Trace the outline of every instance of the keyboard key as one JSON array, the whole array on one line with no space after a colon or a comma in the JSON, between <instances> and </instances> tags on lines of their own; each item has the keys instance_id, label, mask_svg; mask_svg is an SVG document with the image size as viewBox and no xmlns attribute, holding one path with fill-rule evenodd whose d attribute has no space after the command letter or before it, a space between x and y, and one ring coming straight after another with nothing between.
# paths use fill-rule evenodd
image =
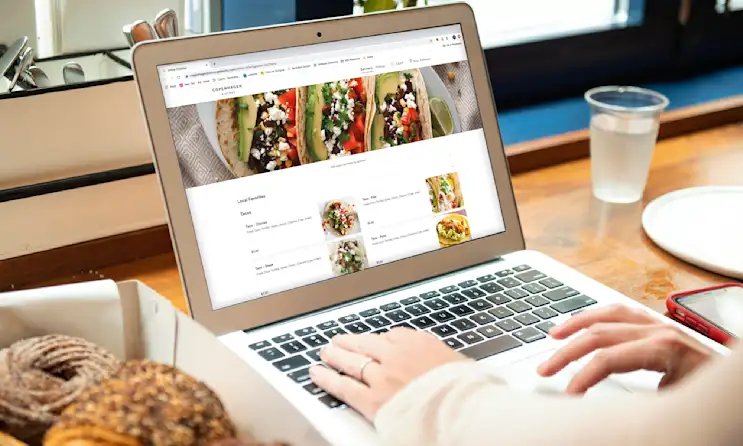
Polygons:
<instances>
[{"instance_id":1,"label":"keyboard key","mask_svg":"<svg viewBox=\"0 0 743 446\"><path fill-rule=\"evenodd\" d=\"M347 324L358 320L361 318L357 315L353 314L339 318L338 321L342 324Z\"/></svg>"},{"instance_id":2,"label":"keyboard key","mask_svg":"<svg viewBox=\"0 0 743 446\"><path fill-rule=\"evenodd\" d=\"M548 307L543 307L533 310L532 313L534 314L545 320L558 316L557 312Z\"/></svg>"},{"instance_id":3,"label":"keyboard key","mask_svg":"<svg viewBox=\"0 0 743 446\"><path fill-rule=\"evenodd\" d=\"M385 328L383 328L373 331L373 333L378 334L383 334L388 332L389 330Z\"/></svg>"},{"instance_id":4,"label":"keyboard key","mask_svg":"<svg viewBox=\"0 0 743 446\"><path fill-rule=\"evenodd\" d=\"M303 388L311 394L316 396L324 392L324 390L313 383L310 383L303 386Z\"/></svg>"},{"instance_id":5,"label":"keyboard key","mask_svg":"<svg viewBox=\"0 0 743 446\"><path fill-rule=\"evenodd\" d=\"M371 330L369 326L362 322L355 322L345 326L345 327L349 332L353 334L357 334L367 332Z\"/></svg>"},{"instance_id":6,"label":"keyboard key","mask_svg":"<svg viewBox=\"0 0 743 446\"><path fill-rule=\"evenodd\" d=\"M472 287L478 285L478 282L474 280L468 280L458 284L459 287L462 288L467 288Z\"/></svg>"},{"instance_id":7,"label":"keyboard key","mask_svg":"<svg viewBox=\"0 0 743 446\"><path fill-rule=\"evenodd\" d=\"M310 351L309 351L306 353L308 357L315 361L321 361L320 356L320 350L322 349L315 349Z\"/></svg>"},{"instance_id":8,"label":"keyboard key","mask_svg":"<svg viewBox=\"0 0 743 446\"><path fill-rule=\"evenodd\" d=\"M495 323L496 326L501 329L507 332L508 332L521 328L520 324L511 319L505 319L507 320L502 320Z\"/></svg>"},{"instance_id":9,"label":"keyboard key","mask_svg":"<svg viewBox=\"0 0 743 446\"><path fill-rule=\"evenodd\" d=\"M442 287L444 288L439 289L440 292L446 294L454 292L460 289L458 287L454 285L449 285L451 286Z\"/></svg>"},{"instance_id":10,"label":"keyboard key","mask_svg":"<svg viewBox=\"0 0 743 446\"><path fill-rule=\"evenodd\" d=\"M514 299L520 299L526 297L530 295L529 293L519 288L515 288L507 290L503 293Z\"/></svg>"},{"instance_id":11,"label":"keyboard key","mask_svg":"<svg viewBox=\"0 0 743 446\"><path fill-rule=\"evenodd\" d=\"M522 345L519 341L512 337L507 335L503 335L488 340L484 342L471 347L465 348L459 352L470 358L477 360L498 354L518 347Z\"/></svg>"},{"instance_id":12,"label":"keyboard key","mask_svg":"<svg viewBox=\"0 0 743 446\"><path fill-rule=\"evenodd\" d=\"M473 329L477 327L477 325L473 322L468 319L460 319L450 323L450 326L451 325L461 331L465 331Z\"/></svg>"},{"instance_id":13,"label":"keyboard key","mask_svg":"<svg viewBox=\"0 0 743 446\"><path fill-rule=\"evenodd\" d=\"M410 322L414 325L420 329L424 329L437 324L434 320L427 316L421 316L421 317L411 320Z\"/></svg>"},{"instance_id":14,"label":"keyboard key","mask_svg":"<svg viewBox=\"0 0 743 446\"><path fill-rule=\"evenodd\" d=\"M327 330L338 326L338 323L335 321L329 321L322 323L317 326L320 330Z\"/></svg>"},{"instance_id":15,"label":"keyboard key","mask_svg":"<svg viewBox=\"0 0 743 446\"><path fill-rule=\"evenodd\" d=\"M485 297L487 300L496 305L502 305L506 303L511 302L511 299L501 294L496 294Z\"/></svg>"},{"instance_id":16,"label":"keyboard key","mask_svg":"<svg viewBox=\"0 0 743 446\"><path fill-rule=\"evenodd\" d=\"M332 409L337 408L339 408L346 405L331 395L328 394L323 396L318 399L328 407Z\"/></svg>"},{"instance_id":17,"label":"keyboard key","mask_svg":"<svg viewBox=\"0 0 743 446\"><path fill-rule=\"evenodd\" d=\"M469 314L474 313L473 309L467 306L463 305L459 305L454 307L449 308L449 311L453 313L458 316L463 316Z\"/></svg>"},{"instance_id":18,"label":"keyboard key","mask_svg":"<svg viewBox=\"0 0 743 446\"><path fill-rule=\"evenodd\" d=\"M310 378L309 372L309 368L303 368L305 369L297 370L295 371L287 374L287 376L293 380L298 383L301 383L309 380Z\"/></svg>"},{"instance_id":19,"label":"keyboard key","mask_svg":"<svg viewBox=\"0 0 743 446\"><path fill-rule=\"evenodd\" d=\"M290 354L297 353L306 350L307 348L305 345L298 341L291 341L289 342L281 345L281 348L285 351Z\"/></svg>"},{"instance_id":20,"label":"keyboard key","mask_svg":"<svg viewBox=\"0 0 743 446\"><path fill-rule=\"evenodd\" d=\"M561 313L568 313L576 310L596 303L596 301L584 295L581 295L576 297L556 303L549 307Z\"/></svg>"},{"instance_id":21,"label":"keyboard key","mask_svg":"<svg viewBox=\"0 0 743 446\"><path fill-rule=\"evenodd\" d=\"M249 345L249 347L253 350L257 350L265 348L271 345L269 341L260 341Z\"/></svg>"},{"instance_id":22,"label":"keyboard key","mask_svg":"<svg viewBox=\"0 0 743 446\"><path fill-rule=\"evenodd\" d=\"M258 353L262 358L268 361L272 361L281 358L285 356L281 351L275 348L269 348L259 351Z\"/></svg>"},{"instance_id":23,"label":"keyboard key","mask_svg":"<svg viewBox=\"0 0 743 446\"><path fill-rule=\"evenodd\" d=\"M493 308L493 304L488 301L484 299L479 299L468 303L467 305L474 309L478 311L483 311L489 308Z\"/></svg>"},{"instance_id":24,"label":"keyboard key","mask_svg":"<svg viewBox=\"0 0 743 446\"><path fill-rule=\"evenodd\" d=\"M392 324L392 322L386 318L382 316L377 316L369 318L364 321L373 328L379 328L387 326Z\"/></svg>"},{"instance_id":25,"label":"keyboard key","mask_svg":"<svg viewBox=\"0 0 743 446\"><path fill-rule=\"evenodd\" d=\"M295 335L302 337L316 332L315 328L313 327L308 327L295 331Z\"/></svg>"},{"instance_id":26,"label":"keyboard key","mask_svg":"<svg viewBox=\"0 0 743 446\"><path fill-rule=\"evenodd\" d=\"M471 289L466 289L461 292L461 294L469 298L474 299L480 298L486 296L486 293L478 288L469 288Z\"/></svg>"},{"instance_id":27,"label":"keyboard key","mask_svg":"<svg viewBox=\"0 0 743 446\"><path fill-rule=\"evenodd\" d=\"M504 288L495 283L487 283L485 284L480 286L479 288L489 293L496 293L502 291Z\"/></svg>"},{"instance_id":28,"label":"keyboard key","mask_svg":"<svg viewBox=\"0 0 743 446\"><path fill-rule=\"evenodd\" d=\"M420 304L415 304L408 306L405 308L411 315L415 316L419 316L430 312L431 310L424 306Z\"/></svg>"},{"instance_id":29,"label":"keyboard key","mask_svg":"<svg viewBox=\"0 0 743 446\"><path fill-rule=\"evenodd\" d=\"M547 290L547 288L537 283L530 283L523 285L521 288L527 291L532 294L538 294L542 292Z\"/></svg>"},{"instance_id":30,"label":"keyboard key","mask_svg":"<svg viewBox=\"0 0 743 446\"><path fill-rule=\"evenodd\" d=\"M414 327L408 323L407 322L404 322L397 324L390 328L399 328L397 327L403 328L414 329Z\"/></svg>"},{"instance_id":31,"label":"keyboard key","mask_svg":"<svg viewBox=\"0 0 743 446\"><path fill-rule=\"evenodd\" d=\"M431 329L431 332L435 334L441 338L444 338L452 335L458 332L456 330L449 325L445 324L444 325L440 325L435 327Z\"/></svg>"},{"instance_id":32,"label":"keyboard key","mask_svg":"<svg viewBox=\"0 0 743 446\"><path fill-rule=\"evenodd\" d=\"M464 345L464 344L454 338L448 338L443 341L449 346L449 347L455 350L459 349L465 346Z\"/></svg>"},{"instance_id":33,"label":"keyboard key","mask_svg":"<svg viewBox=\"0 0 743 446\"><path fill-rule=\"evenodd\" d=\"M521 282L511 277L505 277L507 278L499 279L497 282L501 285L507 288L512 288L521 285Z\"/></svg>"},{"instance_id":34,"label":"keyboard key","mask_svg":"<svg viewBox=\"0 0 743 446\"><path fill-rule=\"evenodd\" d=\"M402 310L397 310L386 313L385 312L385 316L394 322L400 322L412 318L409 314Z\"/></svg>"},{"instance_id":35,"label":"keyboard key","mask_svg":"<svg viewBox=\"0 0 743 446\"><path fill-rule=\"evenodd\" d=\"M453 305L454 305L466 302L468 298L466 298L459 293L452 293L447 295L443 296L443 299Z\"/></svg>"},{"instance_id":36,"label":"keyboard key","mask_svg":"<svg viewBox=\"0 0 743 446\"><path fill-rule=\"evenodd\" d=\"M557 325L550 321L545 321L535 325L535 327L543 332L548 334L550 329L555 326Z\"/></svg>"},{"instance_id":37,"label":"keyboard key","mask_svg":"<svg viewBox=\"0 0 743 446\"><path fill-rule=\"evenodd\" d=\"M482 335L487 338L492 338L499 335L504 334L502 333L504 332L492 325L485 325L487 326L479 327L476 331Z\"/></svg>"},{"instance_id":38,"label":"keyboard key","mask_svg":"<svg viewBox=\"0 0 743 446\"><path fill-rule=\"evenodd\" d=\"M359 315L363 318L367 318L375 315L380 314L380 310L376 308L371 308L373 309L370 309L359 312Z\"/></svg>"},{"instance_id":39,"label":"keyboard key","mask_svg":"<svg viewBox=\"0 0 743 446\"><path fill-rule=\"evenodd\" d=\"M484 325L494 321L497 319L491 315L487 313L477 313L477 314L470 316L470 319L480 325Z\"/></svg>"},{"instance_id":40,"label":"keyboard key","mask_svg":"<svg viewBox=\"0 0 743 446\"><path fill-rule=\"evenodd\" d=\"M311 347L319 347L328 343L327 339L319 335L312 335L302 339L303 341Z\"/></svg>"},{"instance_id":41,"label":"keyboard key","mask_svg":"<svg viewBox=\"0 0 743 446\"><path fill-rule=\"evenodd\" d=\"M519 301L515 301L510 303L506 304L506 307L510 308L512 310L517 313L522 313L531 309L533 308L529 305L523 302Z\"/></svg>"},{"instance_id":42,"label":"keyboard key","mask_svg":"<svg viewBox=\"0 0 743 446\"><path fill-rule=\"evenodd\" d=\"M531 296L526 298L525 297L524 301L535 307L539 307L547 304L551 302L541 296Z\"/></svg>"},{"instance_id":43,"label":"keyboard key","mask_svg":"<svg viewBox=\"0 0 743 446\"><path fill-rule=\"evenodd\" d=\"M511 334L518 339L526 343L530 343L545 338L545 334L538 330L532 327L528 327L515 331Z\"/></svg>"},{"instance_id":44,"label":"keyboard key","mask_svg":"<svg viewBox=\"0 0 743 446\"><path fill-rule=\"evenodd\" d=\"M332 338L337 335L341 334L345 334L347 333L344 329L340 328L334 328L324 332L325 336L329 337L327 338Z\"/></svg>"},{"instance_id":45,"label":"keyboard key","mask_svg":"<svg viewBox=\"0 0 743 446\"><path fill-rule=\"evenodd\" d=\"M524 265L520 265L513 268L513 271L520 272L522 272L530 269L532 268L528 265L522 264Z\"/></svg>"},{"instance_id":46,"label":"keyboard key","mask_svg":"<svg viewBox=\"0 0 743 446\"><path fill-rule=\"evenodd\" d=\"M380 306L380 309L385 312L391 311L397 309L401 307L401 304L397 302L394 302Z\"/></svg>"},{"instance_id":47,"label":"keyboard key","mask_svg":"<svg viewBox=\"0 0 743 446\"><path fill-rule=\"evenodd\" d=\"M445 308L449 306L447 303L440 299L433 299L429 301L427 301L423 304L433 310L439 310Z\"/></svg>"},{"instance_id":48,"label":"keyboard key","mask_svg":"<svg viewBox=\"0 0 743 446\"><path fill-rule=\"evenodd\" d=\"M540 319L530 313L524 313L518 315L514 317L514 321L515 320L523 325L527 326L530 325L540 322Z\"/></svg>"},{"instance_id":49,"label":"keyboard key","mask_svg":"<svg viewBox=\"0 0 743 446\"><path fill-rule=\"evenodd\" d=\"M278 344L284 343L289 341L293 339L293 336L290 334L286 334L272 338L273 341Z\"/></svg>"},{"instance_id":50,"label":"keyboard key","mask_svg":"<svg viewBox=\"0 0 743 446\"><path fill-rule=\"evenodd\" d=\"M416 303L420 301L420 298L413 296L415 297L411 297L404 299L403 299L399 302L402 303L404 305L410 305Z\"/></svg>"},{"instance_id":51,"label":"keyboard key","mask_svg":"<svg viewBox=\"0 0 743 446\"><path fill-rule=\"evenodd\" d=\"M440 296L440 293L436 291L432 291L424 293L423 293L419 296L423 299L429 299Z\"/></svg>"},{"instance_id":52,"label":"keyboard key","mask_svg":"<svg viewBox=\"0 0 743 446\"><path fill-rule=\"evenodd\" d=\"M577 291L569 287L561 288L546 292L541 295L553 301L559 301L579 294Z\"/></svg>"},{"instance_id":53,"label":"keyboard key","mask_svg":"<svg viewBox=\"0 0 743 446\"><path fill-rule=\"evenodd\" d=\"M496 276L491 274L487 274L489 275L482 276L477 278L477 279L480 283L484 283L489 282L496 280Z\"/></svg>"},{"instance_id":54,"label":"keyboard key","mask_svg":"<svg viewBox=\"0 0 743 446\"><path fill-rule=\"evenodd\" d=\"M440 323L450 321L448 320L456 319L454 315L446 311L442 310L443 311L438 311L431 314L430 317Z\"/></svg>"},{"instance_id":55,"label":"keyboard key","mask_svg":"<svg viewBox=\"0 0 743 446\"><path fill-rule=\"evenodd\" d=\"M460 334L456 337L467 344L473 344L480 341L484 340L484 338L475 332L474 331L470 331L470 332Z\"/></svg>"},{"instance_id":56,"label":"keyboard key","mask_svg":"<svg viewBox=\"0 0 743 446\"><path fill-rule=\"evenodd\" d=\"M510 270L504 270L495 273L496 276L501 278L506 277L514 273Z\"/></svg>"},{"instance_id":57,"label":"keyboard key","mask_svg":"<svg viewBox=\"0 0 743 446\"><path fill-rule=\"evenodd\" d=\"M548 277L548 278L540 280L539 283L544 286L548 288L553 289L558 287L563 286L563 283L553 278Z\"/></svg>"},{"instance_id":58,"label":"keyboard key","mask_svg":"<svg viewBox=\"0 0 743 446\"><path fill-rule=\"evenodd\" d=\"M310 365L309 360L304 357L300 355L296 355L288 358L277 361L272 363L277 369L283 372L287 372L301 367Z\"/></svg>"},{"instance_id":59,"label":"keyboard key","mask_svg":"<svg viewBox=\"0 0 743 446\"><path fill-rule=\"evenodd\" d=\"M537 270L530 270L516 275L515 277L520 280L526 283L534 281L543 279L547 277L546 275Z\"/></svg>"},{"instance_id":60,"label":"keyboard key","mask_svg":"<svg viewBox=\"0 0 743 446\"><path fill-rule=\"evenodd\" d=\"M503 319L514 315L514 312L509 309L505 307L498 307L488 310L489 311L487 312L499 319Z\"/></svg>"}]
</instances>

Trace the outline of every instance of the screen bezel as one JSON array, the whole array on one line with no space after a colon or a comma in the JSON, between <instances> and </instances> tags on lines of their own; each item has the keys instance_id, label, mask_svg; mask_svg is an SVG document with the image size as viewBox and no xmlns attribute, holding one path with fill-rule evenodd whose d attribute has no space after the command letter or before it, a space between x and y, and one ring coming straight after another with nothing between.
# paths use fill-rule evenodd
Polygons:
<instances>
[{"instance_id":1,"label":"screen bezel","mask_svg":"<svg viewBox=\"0 0 743 446\"><path fill-rule=\"evenodd\" d=\"M743 285L739 284L725 284L716 286L679 295L674 298L675 303L689 313L702 320L707 324L723 332L734 339L740 339L736 335L724 327L721 326L685 304L683 300L701 295L719 292L724 289L734 287L739 288L743 288Z\"/></svg>"},{"instance_id":2,"label":"screen bezel","mask_svg":"<svg viewBox=\"0 0 743 446\"><path fill-rule=\"evenodd\" d=\"M139 44L134 48L132 58L144 114L148 122L155 166L157 170L169 221L169 226L188 306L192 317L208 329L217 334L258 327L296 316L313 312L495 259L510 252L521 250L525 247L511 182L510 172L501 137L484 54L480 45L473 12L467 4L449 5L301 23ZM475 90L506 231L452 247L377 266L361 272L324 281L215 310L212 306L172 136L157 66L262 51L409 31L460 24Z\"/></svg>"}]
</instances>

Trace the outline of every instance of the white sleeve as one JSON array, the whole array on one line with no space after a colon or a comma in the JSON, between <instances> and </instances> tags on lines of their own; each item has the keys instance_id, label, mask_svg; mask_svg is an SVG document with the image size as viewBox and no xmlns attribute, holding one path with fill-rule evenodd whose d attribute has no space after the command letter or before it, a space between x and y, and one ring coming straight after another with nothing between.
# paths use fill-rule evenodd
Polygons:
<instances>
[{"instance_id":1,"label":"white sleeve","mask_svg":"<svg viewBox=\"0 0 743 446\"><path fill-rule=\"evenodd\" d=\"M743 350L738 348L731 357L718 359L710 366L684 381L682 386L656 394L631 394L614 396L604 399L520 393L510 389L482 363L464 362L442 366L413 381L381 408L374 423L385 446L522 445L577 446L616 446L639 445L668 446L705 444L738 445L743 439Z\"/></svg>"}]
</instances>

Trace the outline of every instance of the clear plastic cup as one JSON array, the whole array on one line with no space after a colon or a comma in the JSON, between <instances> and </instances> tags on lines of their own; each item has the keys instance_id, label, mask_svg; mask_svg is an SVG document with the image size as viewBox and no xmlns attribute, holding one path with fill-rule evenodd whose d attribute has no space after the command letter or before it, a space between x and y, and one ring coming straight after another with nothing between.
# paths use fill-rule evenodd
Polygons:
<instances>
[{"instance_id":1,"label":"clear plastic cup","mask_svg":"<svg viewBox=\"0 0 743 446\"><path fill-rule=\"evenodd\" d=\"M647 182L653 150L657 139L661 113L669 105L669 100L662 94L644 88L621 86L607 86L591 89L585 93L585 98L591 107L590 142L591 176L594 196L600 200L612 203L632 203L641 200Z\"/></svg>"}]
</instances>

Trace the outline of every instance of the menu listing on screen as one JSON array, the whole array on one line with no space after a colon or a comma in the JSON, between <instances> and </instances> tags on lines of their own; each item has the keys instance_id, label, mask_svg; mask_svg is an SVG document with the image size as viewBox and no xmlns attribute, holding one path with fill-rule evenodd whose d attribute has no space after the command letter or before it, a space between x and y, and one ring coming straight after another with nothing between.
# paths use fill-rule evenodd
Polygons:
<instances>
[{"instance_id":1,"label":"menu listing on screen","mask_svg":"<svg viewBox=\"0 0 743 446\"><path fill-rule=\"evenodd\" d=\"M168 65L158 67L173 138L212 306L218 309L442 249L505 231L461 28L455 25Z\"/></svg>"}]
</instances>

